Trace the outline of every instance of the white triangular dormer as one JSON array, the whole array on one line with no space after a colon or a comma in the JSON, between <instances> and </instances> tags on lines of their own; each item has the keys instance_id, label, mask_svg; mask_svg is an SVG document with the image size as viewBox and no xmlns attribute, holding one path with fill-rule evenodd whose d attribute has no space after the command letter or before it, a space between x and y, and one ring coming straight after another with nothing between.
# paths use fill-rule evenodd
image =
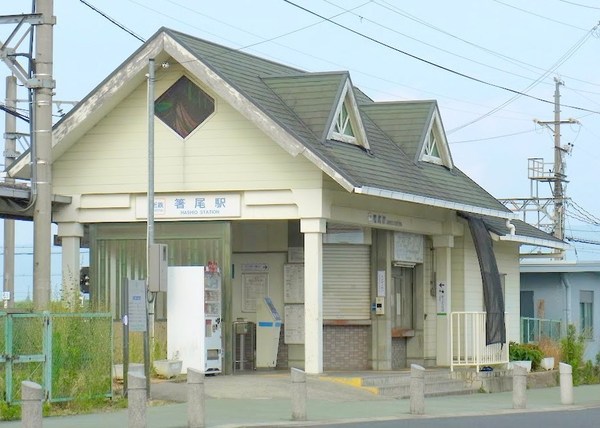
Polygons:
<instances>
[{"instance_id":1,"label":"white triangular dormer","mask_svg":"<svg viewBox=\"0 0 600 428\"><path fill-rule=\"evenodd\" d=\"M359 146L366 150L370 149L360 115L357 104L349 79L346 79L336 108L333 117L327 137L327 140L339 141Z\"/></svg>"},{"instance_id":2,"label":"white triangular dormer","mask_svg":"<svg viewBox=\"0 0 600 428\"><path fill-rule=\"evenodd\" d=\"M442 165L452 170L453 165L448 145L437 110L436 110L433 115L430 123L426 131L419 158L420 161Z\"/></svg>"}]
</instances>

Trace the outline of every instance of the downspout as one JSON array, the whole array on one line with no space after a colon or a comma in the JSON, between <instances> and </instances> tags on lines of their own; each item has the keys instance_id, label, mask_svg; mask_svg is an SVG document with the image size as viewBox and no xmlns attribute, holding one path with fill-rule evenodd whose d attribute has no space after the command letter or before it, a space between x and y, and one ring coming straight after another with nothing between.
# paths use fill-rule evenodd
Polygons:
<instances>
[{"instance_id":1,"label":"downspout","mask_svg":"<svg viewBox=\"0 0 600 428\"><path fill-rule=\"evenodd\" d=\"M560 276L563 287L565 291L565 321L564 332L566 335L567 328L571 323L571 285L568 280L566 273L561 273Z\"/></svg>"},{"instance_id":2,"label":"downspout","mask_svg":"<svg viewBox=\"0 0 600 428\"><path fill-rule=\"evenodd\" d=\"M506 220L506 226L509 230L509 234L512 236L514 236L516 231L516 226L511 223L511 219L509 218L507 219Z\"/></svg>"}]
</instances>

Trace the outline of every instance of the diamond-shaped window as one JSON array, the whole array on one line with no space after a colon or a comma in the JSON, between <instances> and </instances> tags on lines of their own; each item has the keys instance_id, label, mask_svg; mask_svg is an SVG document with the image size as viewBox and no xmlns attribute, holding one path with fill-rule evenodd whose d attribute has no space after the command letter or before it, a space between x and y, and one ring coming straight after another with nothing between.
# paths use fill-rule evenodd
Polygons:
<instances>
[{"instance_id":1,"label":"diamond-shaped window","mask_svg":"<svg viewBox=\"0 0 600 428\"><path fill-rule=\"evenodd\" d=\"M178 134L182 137L185 138L210 116L215 110L215 101L201 89L186 77L184 75L176 82L155 101L155 115Z\"/></svg>"}]
</instances>

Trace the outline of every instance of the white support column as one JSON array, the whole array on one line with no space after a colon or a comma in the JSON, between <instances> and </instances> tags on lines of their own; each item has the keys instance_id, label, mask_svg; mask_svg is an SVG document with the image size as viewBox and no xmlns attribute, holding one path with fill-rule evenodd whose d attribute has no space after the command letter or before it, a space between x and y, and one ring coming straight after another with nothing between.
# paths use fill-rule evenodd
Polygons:
<instances>
[{"instance_id":1,"label":"white support column","mask_svg":"<svg viewBox=\"0 0 600 428\"><path fill-rule=\"evenodd\" d=\"M450 350L450 340L451 336L450 327L452 280L452 267L451 250L454 245L454 237L450 235L433 236L433 242L435 266L435 282L436 294L437 316L437 348L436 353L437 357L436 364L439 366L450 366L452 356Z\"/></svg>"},{"instance_id":2,"label":"white support column","mask_svg":"<svg viewBox=\"0 0 600 428\"><path fill-rule=\"evenodd\" d=\"M317 218L315 219L301 219L301 231L304 235L304 252L305 300L304 304L305 320L305 372L311 374L318 374L323 372L323 260L322 237L326 230L326 219Z\"/></svg>"},{"instance_id":3,"label":"white support column","mask_svg":"<svg viewBox=\"0 0 600 428\"><path fill-rule=\"evenodd\" d=\"M58 223L58 236L61 237L62 243L62 300L72 307L78 304L79 290L80 260L80 247L81 239L84 234L84 229L82 224L78 223Z\"/></svg>"}]
</instances>

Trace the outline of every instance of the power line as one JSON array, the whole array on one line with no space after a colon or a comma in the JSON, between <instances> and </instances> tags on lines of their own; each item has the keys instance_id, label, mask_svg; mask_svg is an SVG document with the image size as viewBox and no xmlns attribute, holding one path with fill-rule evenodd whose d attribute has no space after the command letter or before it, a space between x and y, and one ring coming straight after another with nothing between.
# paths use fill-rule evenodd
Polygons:
<instances>
[{"instance_id":1,"label":"power line","mask_svg":"<svg viewBox=\"0 0 600 428\"><path fill-rule=\"evenodd\" d=\"M143 43L145 43L145 39L135 33L131 30L126 27L125 26L98 9L84 0L80 0L81 4L82 3L114 24Z\"/></svg>"},{"instance_id":2,"label":"power line","mask_svg":"<svg viewBox=\"0 0 600 428\"><path fill-rule=\"evenodd\" d=\"M564 3L565 3L581 7L586 8L598 10L600 10L600 7L591 6L574 2L565 0L558 0L560 1Z\"/></svg>"},{"instance_id":3,"label":"power line","mask_svg":"<svg viewBox=\"0 0 600 428\"><path fill-rule=\"evenodd\" d=\"M325 2L341 9L347 12L349 12L358 17L363 21L365 21L414 41L440 51L476 64L485 67L514 76L529 80L531 79L526 76L509 71L505 69L493 66L453 52L442 48L441 47L424 41L420 39L401 32L395 29L377 22L366 17L352 12L328 0L322 0Z\"/></svg>"},{"instance_id":4,"label":"power line","mask_svg":"<svg viewBox=\"0 0 600 428\"><path fill-rule=\"evenodd\" d=\"M561 65L565 63L589 38L598 25L589 31L560 57L551 68L546 71L541 75L534 82L529 85L519 94L515 95L503 103L484 114L464 124L454 128L448 131L448 134L455 132L490 116L502 109L532 89Z\"/></svg>"},{"instance_id":5,"label":"power line","mask_svg":"<svg viewBox=\"0 0 600 428\"><path fill-rule=\"evenodd\" d=\"M512 8L520 11L540 18L546 20L566 26L580 30L584 31L588 30L571 24L570 24L541 15L509 4L499 0L492 0L495 1L495 2L510 8Z\"/></svg>"},{"instance_id":6,"label":"power line","mask_svg":"<svg viewBox=\"0 0 600 428\"><path fill-rule=\"evenodd\" d=\"M488 137L475 139L466 140L454 141L449 142L449 144L458 144L462 143L479 142L483 141L503 138L530 133L535 132L535 129L531 130L532 129L528 130L520 131L517 132L495 136Z\"/></svg>"},{"instance_id":7,"label":"power line","mask_svg":"<svg viewBox=\"0 0 600 428\"><path fill-rule=\"evenodd\" d=\"M547 100L542 98L527 94L517 90L481 79L452 69L395 47L351 28L327 18L311 10L297 4L289 0L282 0L285 2L297 8L327 21L332 24L363 38L394 51L447 72L473 81L479 83L509 92L545 103L554 105L554 101ZM567 108L572 108L577 110L600 114L600 111L591 110L581 107L563 104L562 107Z\"/></svg>"}]
</instances>

